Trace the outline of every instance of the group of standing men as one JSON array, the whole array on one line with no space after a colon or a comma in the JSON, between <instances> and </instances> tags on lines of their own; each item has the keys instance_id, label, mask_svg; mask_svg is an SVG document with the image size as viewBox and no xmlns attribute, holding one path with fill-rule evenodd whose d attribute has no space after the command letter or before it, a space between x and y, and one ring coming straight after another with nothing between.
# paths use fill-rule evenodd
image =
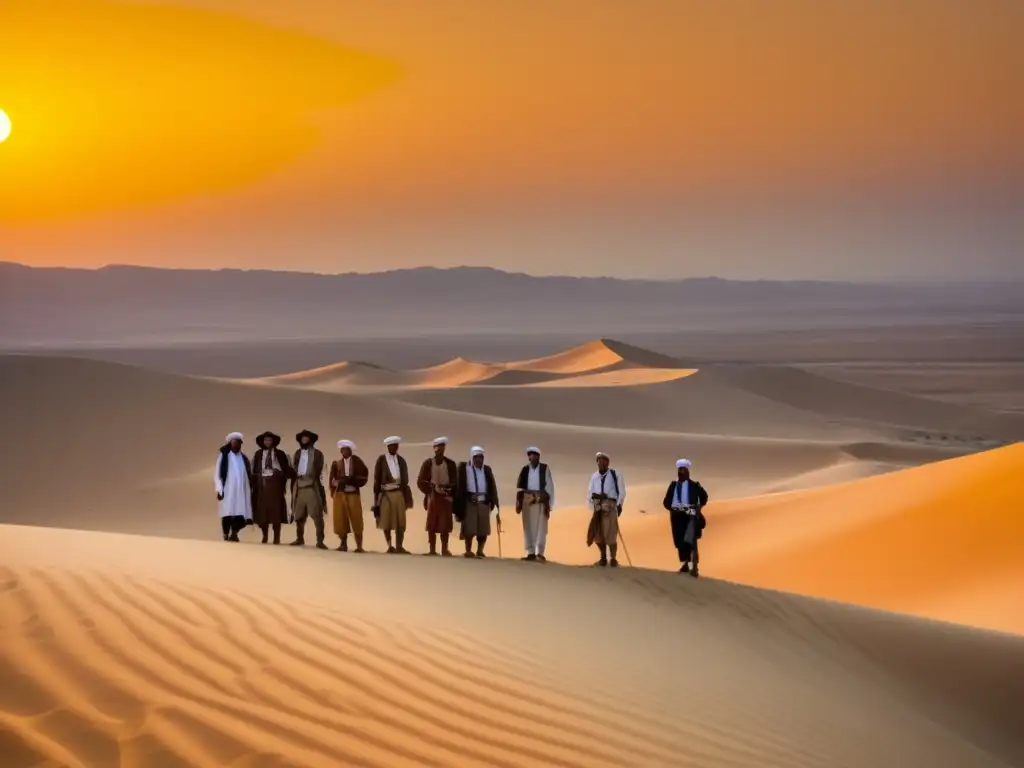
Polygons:
<instances>
[{"instance_id":1,"label":"group of standing men","mask_svg":"<svg viewBox=\"0 0 1024 768\"><path fill-rule=\"evenodd\" d=\"M297 535L291 546L304 546L307 519L313 518L317 548L325 550L325 518L328 498L332 501L333 530L340 540L338 551L349 551L348 540L352 535L357 553L364 552L364 522L361 490L372 480L373 512L377 528L383 532L389 554L409 554L404 546L408 511L414 504L411 477L406 459L399 453L401 438L395 435L384 440L385 451L376 459L372 475L350 439L338 441L340 456L330 464L327 489L322 482L325 456L316 446L318 435L306 429L296 435L298 447L290 458L279 448L281 437L269 431L259 435L252 463L242 451L243 435L235 431L228 435L215 465L214 476L224 541L239 541L238 535L248 524L260 527L263 543L281 544L281 526L293 521ZM457 520L466 558L484 558L494 511L499 535L502 531L497 484L482 447L472 447L469 461L457 463L446 456L447 437L433 440L433 456L422 463L414 483L423 496L430 556L453 556L449 544ZM516 512L522 516L525 554L523 560L544 562L548 524L556 495L551 467L541 461L540 449L531 445L517 481ZM586 542L599 548L598 566L618 566L619 519L626 496L625 479L610 466L610 457L601 451L596 455L597 467L589 483L588 503L593 511ZM705 524L700 510L707 502L707 494L699 484L689 479L689 461L677 462L678 476L666 493L665 506L671 513L673 537L683 565L681 571L697 575L696 543ZM291 491L291 518L285 496Z\"/></svg>"}]
</instances>

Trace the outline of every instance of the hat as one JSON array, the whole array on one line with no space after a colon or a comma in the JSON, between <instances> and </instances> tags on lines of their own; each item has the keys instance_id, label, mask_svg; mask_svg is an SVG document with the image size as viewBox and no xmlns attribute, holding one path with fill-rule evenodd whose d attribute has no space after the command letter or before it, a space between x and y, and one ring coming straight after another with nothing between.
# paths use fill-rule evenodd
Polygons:
<instances>
[{"instance_id":1,"label":"hat","mask_svg":"<svg viewBox=\"0 0 1024 768\"><path fill-rule=\"evenodd\" d=\"M676 469L685 468L689 469L692 465L690 461L686 459L679 459L676 463Z\"/></svg>"},{"instance_id":2,"label":"hat","mask_svg":"<svg viewBox=\"0 0 1024 768\"><path fill-rule=\"evenodd\" d=\"M470 452L471 458L478 455L483 456L485 452L482 446L473 446Z\"/></svg>"},{"instance_id":3,"label":"hat","mask_svg":"<svg viewBox=\"0 0 1024 768\"><path fill-rule=\"evenodd\" d=\"M445 445L449 442L447 437L438 437L433 440L433 446Z\"/></svg>"},{"instance_id":4,"label":"hat","mask_svg":"<svg viewBox=\"0 0 1024 768\"><path fill-rule=\"evenodd\" d=\"M342 439L337 444L338 449L344 448L348 448L352 450L356 449L355 443L349 440Z\"/></svg>"},{"instance_id":5,"label":"hat","mask_svg":"<svg viewBox=\"0 0 1024 768\"><path fill-rule=\"evenodd\" d=\"M243 434L240 432L232 432L226 436L225 441L227 444L235 440L243 441Z\"/></svg>"},{"instance_id":6,"label":"hat","mask_svg":"<svg viewBox=\"0 0 1024 768\"><path fill-rule=\"evenodd\" d=\"M401 443L402 439L398 436L391 436L386 438L383 442L384 445L387 446Z\"/></svg>"},{"instance_id":7,"label":"hat","mask_svg":"<svg viewBox=\"0 0 1024 768\"><path fill-rule=\"evenodd\" d=\"M302 430L301 432L297 433L295 437L296 441L301 443L302 436L308 436L310 440L310 444L316 443L318 439L318 435L310 430Z\"/></svg>"},{"instance_id":8,"label":"hat","mask_svg":"<svg viewBox=\"0 0 1024 768\"><path fill-rule=\"evenodd\" d=\"M541 452L539 448L535 446L531 446L526 449L527 456L532 453L539 455L541 455Z\"/></svg>"},{"instance_id":9,"label":"hat","mask_svg":"<svg viewBox=\"0 0 1024 768\"><path fill-rule=\"evenodd\" d=\"M598 459L602 458L610 459L609 455L601 451L598 451L595 458Z\"/></svg>"},{"instance_id":10,"label":"hat","mask_svg":"<svg viewBox=\"0 0 1024 768\"><path fill-rule=\"evenodd\" d=\"M281 437L270 431L267 431L257 436L255 440L256 445L262 448L265 437L270 437L272 441L272 448L277 448L281 441Z\"/></svg>"}]
</instances>

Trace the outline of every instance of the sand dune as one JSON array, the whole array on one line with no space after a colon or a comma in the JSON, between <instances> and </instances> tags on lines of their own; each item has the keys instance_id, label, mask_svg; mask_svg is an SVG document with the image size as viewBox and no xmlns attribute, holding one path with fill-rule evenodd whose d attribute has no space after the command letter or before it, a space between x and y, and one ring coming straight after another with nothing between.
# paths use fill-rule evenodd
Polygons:
<instances>
[{"instance_id":1,"label":"sand dune","mask_svg":"<svg viewBox=\"0 0 1024 768\"><path fill-rule=\"evenodd\" d=\"M507 386L541 385L550 386L636 386L679 378L692 372L675 359L611 340L599 339L549 356L521 361L498 363L474 362L458 357L435 366L409 370L391 370L363 363L342 362L327 366L248 381L254 383L282 386L294 386L325 391L342 391L356 387L387 387L417 389L446 389L472 385Z\"/></svg>"},{"instance_id":2,"label":"sand dune","mask_svg":"<svg viewBox=\"0 0 1024 768\"><path fill-rule=\"evenodd\" d=\"M508 562L428 561L422 558L358 556L3 526L0 535L11 550L0 573L0 746L7 764L163 766L403 765L596 766L870 766L891 764L945 766L1013 766L1024 760L1024 689L1005 682L1024 678L1024 639L944 626L718 582L626 569L611 573Z\"/></svg>"},{"instance_id":3,"label":"sand dune","mask_svg":"<svg viewBox=\"0 0 1024 768\"><path fill-rule=\"evenodd\" d=\"M704 572L720 577L757 585L1024 634L1024 605L1019 598L1024 580L1024 488L1019 481L1024 461L1024 442L1006 448L814 489L715 503L708 507L709 529L702 546ZM636 563L659 568L677 568L666 516L658 507L653 515L623 520ZM575 546L577 560L586 560L579 541L568 535L567 548Z\"/></svg>"}]
</instances>

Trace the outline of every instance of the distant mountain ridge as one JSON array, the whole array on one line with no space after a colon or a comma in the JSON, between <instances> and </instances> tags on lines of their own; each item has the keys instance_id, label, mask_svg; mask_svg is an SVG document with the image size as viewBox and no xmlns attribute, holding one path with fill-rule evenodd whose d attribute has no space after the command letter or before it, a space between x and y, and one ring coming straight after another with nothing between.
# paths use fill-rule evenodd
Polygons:
<instances>
[{"instance_id":1,"label":"distant mountain ridge","mask_svg":"<svg viewBox=\"0 0 1024 768\"><path fill-rule=\"evenodd\" d=\"M980 322L987 318L1023 315L1019 284L873 284L812 281L737 281L711 277L660 281L594 277L549 277L505 272L488 267L418 268L376 273L321 274L256 270L181 270L131 266L111 266L95 269L33 267L0 261L0 344L33 344L188 341L388 337L444 333L504 333L585 332L592 336L689 328L750 328L926 322L933 316Z\"/></svg>"}]
</instances>

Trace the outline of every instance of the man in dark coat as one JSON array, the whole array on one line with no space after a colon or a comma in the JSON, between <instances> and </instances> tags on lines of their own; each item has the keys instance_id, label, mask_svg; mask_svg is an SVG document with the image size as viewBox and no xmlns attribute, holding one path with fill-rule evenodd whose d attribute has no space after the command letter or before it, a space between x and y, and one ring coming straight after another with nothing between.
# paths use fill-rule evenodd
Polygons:
<instances>
[{"instance_id":1,"label":"man in dark coat","mask_svg":"<svg viewBox=\"0 0 1024 768\"><path fill-rule=\"evenodd\" d=\"M392 436L385 439L386 452L379 456L375 464L373 486L374 500L373 511L377 527L384 532L388 554L409 554L403 545L406 528L406 513L413 505L412 491L409 482L409 471L406 461L399 453L401 438L397 436ZM392 546L392 531L395 531L395 542Z\"/></svg>"},{"instance_id":2,"label":"man in dark coat","mask_svg":"<svg viewBox=\"0 0 1024 768\"><path fill-rule=\"evenodd\" d=\"M457 466L454 461L444 456L448 439L440 436L433 441L434 457L425 460L420 469L417 480L417 487L424 495L424 507L426 511L426 529L429 541L429 555L437 556L437 537L441 536L442 548L442 555L448 557L452 556L449 546L449 539L454 527L453 516L453 499L457 481Z\"/></svg>"},{"instance_id":3,"label":"man in dark coat","mask_svg":"<svg viewBox=\"0 0 1024 768\"><path fill-rule=\"evenodd\" d=\"M677 479L669 484L663 503L664 508L669 511L673 540L678 552L681 564L680 573L689 573L695 578L699 576L698 565L699 561L698 542L706 523L702 509L708 504L708 494L701 484L690 477L691 461L681 458L676 464L677 470Z\"/></svg>"},{"instance_id":4,"label":"man in dark coat","mask_svg":"<svg viewBox=\"0 0 1024 768\"><path fill-rule=\"evenodd\" d=\"M454 502L455 517L461 522L460 536L465 542L465 558L485 558L484 547L491 530L490 515L495 509L499 510L496 521L500 530L501 520L497 486L490 466L485 464L484 449L475 445L471 450L471 458L469 463L462 462L458 466L458 479ZM474 556L472 548L474 538L477 543L477 551Z\"/></svg>"},{"instance_id":5,"label":"man in dark coat","mask_svg":"<svg viewBox=\"0 0 1024 768\"><path fill-rule=\"evenodd\" d=\"M279 448L281 437L269 431L257 436L256 443L259 447L254 456L252 469L253 511L254 520L262 532L262 543L268 543L269 529L273 529L273 544L280 544L281 527L287 520L286 484L293 476L292 468L285 453Z\"/></svg>"}]
</instances>

